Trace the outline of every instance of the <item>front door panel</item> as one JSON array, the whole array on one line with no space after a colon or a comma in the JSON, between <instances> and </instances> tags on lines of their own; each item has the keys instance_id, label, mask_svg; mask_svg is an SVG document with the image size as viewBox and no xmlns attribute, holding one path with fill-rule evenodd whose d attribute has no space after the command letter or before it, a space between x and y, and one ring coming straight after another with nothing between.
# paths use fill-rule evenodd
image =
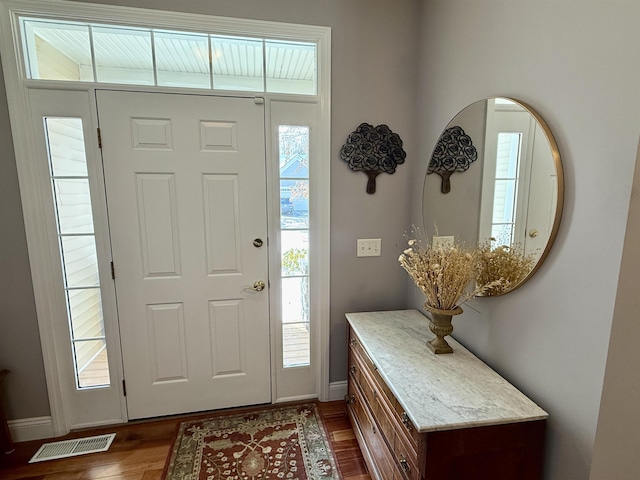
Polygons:
<instances>
[{"instance_id":1,"label":"front door panel","mask_svg":"<svg viewBox=\"0 0 640 480\"><path fill-rule=\"evenodd\" d=\"M268 402L271 398L268 292L249 289L258 280L267 281L267 246L255 247L252 240L267 236L264 125L264 108L252 99L186 95L99 91L97 97L112 244L129 418L140 418Z\"/></svg>"}]
</instances>

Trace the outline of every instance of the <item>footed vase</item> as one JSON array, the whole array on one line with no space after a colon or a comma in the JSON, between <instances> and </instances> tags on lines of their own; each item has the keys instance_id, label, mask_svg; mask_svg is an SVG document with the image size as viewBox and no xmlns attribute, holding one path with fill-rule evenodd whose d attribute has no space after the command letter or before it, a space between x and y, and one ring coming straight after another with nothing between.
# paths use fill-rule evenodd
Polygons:
<instances>
[{"instance_id":1,"label":"footed vase","mask_svg":"<svg viewBox=\"0 0 640 480\"><path fill-rule=\"evenodd\" d=\"M427 347L435 354L442 354L453 353L453 350L444 338L453 332L452 317L463 312L462 308L458 306L451 310L444 310L433 307L425 303L425 309L430 312L431 318L429 328L436 338L427 342Z\"/></svg>"}]
</instances>

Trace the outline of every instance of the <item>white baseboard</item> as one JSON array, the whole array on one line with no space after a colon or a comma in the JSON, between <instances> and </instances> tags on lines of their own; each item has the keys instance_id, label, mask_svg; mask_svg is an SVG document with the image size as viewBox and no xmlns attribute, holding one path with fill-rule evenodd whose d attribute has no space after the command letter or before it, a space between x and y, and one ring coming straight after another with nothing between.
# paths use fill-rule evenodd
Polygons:
<instances>
[{"instance_id":1,"label":"white baseboard","mask_svg":"<svg viewBox=\"0 0 640 480\"><path fill-rule=\"evenodd\" d=\"M54 432L51 416L47 416L45 417L36 417L21 419L9 420L8 423L13 442L20 442L50 438L54 437Z\"/></svg>"},{"instance_id":2,"label":"white baseboard","mask_svg":"<svg viewBox=\"0 0 640 480\"><path fill-rule=\"evenodd\" d=\"M329 401L339 400L343 400L347 394L348 390L347 385L347 381L334 382L330 383L329 388Z\"/></svg>"}]
</instances>

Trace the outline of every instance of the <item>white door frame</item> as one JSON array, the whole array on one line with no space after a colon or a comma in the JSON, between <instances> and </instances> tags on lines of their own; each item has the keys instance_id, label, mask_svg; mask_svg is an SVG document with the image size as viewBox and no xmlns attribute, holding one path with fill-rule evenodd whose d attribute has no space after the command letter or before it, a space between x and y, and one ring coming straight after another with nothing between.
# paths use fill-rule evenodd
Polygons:
<instances>
[{"instance_id":1,"label":"white door frame","mask_svg":"<svg viewBox=\"0 0 640 480\"><path fill-rule=\"evenodd\" d=\"M169 29L183 28L220 33L250 35L263 37L316 42L318 46L318 95L314 97L260 93L267 103L267 113L272 99L317 103L318 152L317 181L311 201L316 205L317 227L312 234L316 247L313 263L316 267L314 278L316 306L318 330L318 397L321 401L329 399L329 288L330 128L330 55L331 33L330 28L159 11L54 0L0 0L0 52L2 59L26 234L51 415L53 435L63 435L70 430L59 380L60 369L56 344L56 333L52 327L51 318L61 313L59 290L62 280L56 268L60 261L57 246L52 245L47 206L49 191L43 189L36 164L40 159L35 148L29 106L28 90L32 88L63 90L79 90L91 95L96 87L105 88L106 84L30 80L26 78L18 25L18 16L43 16L51 18L100 21ZM184 90L145 87L142 91L184 93ZM133 86L108 85L110 89L139 90ZM274 217L273 206L270 210L270 235ZM273 148L267 143L268 162ZM278 400L275 391L273 401Z\"/></svg>"}]
</instances>

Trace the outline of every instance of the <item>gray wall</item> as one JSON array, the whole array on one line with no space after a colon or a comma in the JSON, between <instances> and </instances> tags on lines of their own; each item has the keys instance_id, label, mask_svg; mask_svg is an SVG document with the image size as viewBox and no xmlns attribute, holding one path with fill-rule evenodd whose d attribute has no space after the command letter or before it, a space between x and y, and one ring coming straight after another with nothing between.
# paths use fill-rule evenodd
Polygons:
<instances>
[{"instance_id":1,"label":"gray wall","mask_svg":"<svg viewBox=\"0 0 640 480\"><path fill-rule=\"evenodd\" d=\"M208 1L133 0L93 2L225 16L328 26L332 27L332 64L331 227L331 381L346 380L346 346L344 313L352 311L404 308L405 302L404 272L397 266L397 257L409 219L409 202L410 164L416 161L414 131L414 86L417 75L417 0L395 1L392 9L386 0L324 0L320 2L312 0L214 0ZM0 321L0 367L8 366L15 370L7 380L9 418L23 418L49 414L44 377L18 192L15 161L11 150L5 94L0 92L0 134L5 148L0 167L3 230L0 257L14 275L1 276L0 303L3 307ZM404 139L408 157L393 175L379 175L376 195L366 195L366 175L352 172L339 158L338 153L348 134L363 122L374 124L385 123ZM356 238L382 238L382 256L378 258L356 258Z\"/></svg>"},{"instance_id":2,"label":"gray wall","mask_svg":"<svg viewBox=\"0 0 640 480\"><path fill-rule=\"evenodd\" d=\"M10 373L2 386L5 394L6 411L8 418L25 418L49 415L49 409L43 363L29 263L15 160L13 149L3 75L0 74L0 144L3 150L0 159L0 369L9 369Z\"/></svg>"},{"instance_id":3,"label":"gray wall","mask_svg":"<svg viewBox=\"0 0 640 480\"><path fill-rule=\"evenodd\" d=\"M525 286L503 297L474 300L454 322L455 336L549 412L545 479L561 480L585 479L589 477L619 274L640 125L640 58L630 53L630 46L640 44L640 3L631 1L427 0L421 26L421 88L418 92L421 157L429 153L442 129L461 108L484 97L499 95L521 99L535 108L548 123L559 144L566 173L566 205L558 238L545 264ZM638 348L625 343L612 359L616 366L626 363L625 373L637 376ZM420 205L420 193L426 165L417 166L412 179L413 206ZM617 318L638 337L637 310L627 309ZM614 410L617 403L612 403L601 423L617 419L617 425L630 420ZM638 469L617 475L610 473L597 478L636 478ZM423 299L410 287L409 304L419 307ZM633 452L637 458L639 421L635 420ZM637 380L630 391L638 409ZM419 208L413 208L412 221L420 221ZM622 279L638 278L631 273ZM614 468L624 472L624 464ZM623 393L618 381L617 393Z\"/></svg>"}]
</instances>

